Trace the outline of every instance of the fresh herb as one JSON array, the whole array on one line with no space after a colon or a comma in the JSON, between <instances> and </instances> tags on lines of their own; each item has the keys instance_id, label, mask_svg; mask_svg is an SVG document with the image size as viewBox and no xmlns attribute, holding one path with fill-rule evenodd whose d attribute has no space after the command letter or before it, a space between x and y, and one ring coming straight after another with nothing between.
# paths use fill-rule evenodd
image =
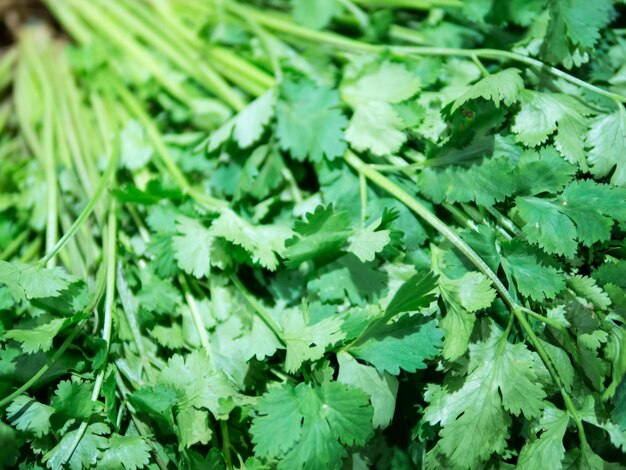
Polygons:
<instances>
[{"instance_id":1,"label":"fresh herb","mask_svg":"<svg viewBox=\"0 0 626 470\"><path fill-rule=\"evenodd\" d=\"M235 1L45 0L68 39L55 39L44 25L22 26L15 45L0 58L0 158L0 465L9 468L247 468L256 469L381 468L618 468L626 451L626 137L625 40L618 1L351 0Z\"/></svg>"}]
</instances>

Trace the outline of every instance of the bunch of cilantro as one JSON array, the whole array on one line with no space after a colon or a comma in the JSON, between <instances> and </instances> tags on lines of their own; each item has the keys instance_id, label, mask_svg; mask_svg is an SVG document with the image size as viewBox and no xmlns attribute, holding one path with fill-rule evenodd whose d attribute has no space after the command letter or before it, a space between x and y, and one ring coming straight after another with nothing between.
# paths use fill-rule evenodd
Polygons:
<instances>
[{"instance_id":1,"label":"bunch of cilantro","mask_svg":"<svg viewBox=\"0 0 626 470\"><path fill-rule=\"evenodd\" d=\"M329 469L622 468L626 458L626 42L622 2L609 0L184 0L45 0L58 29L35 22L24 26L0 60L0 469Z\"/></svg>"}]
</instances>

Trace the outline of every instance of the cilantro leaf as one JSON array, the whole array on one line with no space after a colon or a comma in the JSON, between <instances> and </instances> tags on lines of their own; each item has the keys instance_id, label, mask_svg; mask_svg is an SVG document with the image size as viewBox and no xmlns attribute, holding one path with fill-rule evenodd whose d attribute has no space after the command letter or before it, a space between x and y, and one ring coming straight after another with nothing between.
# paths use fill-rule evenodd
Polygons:
<instances>
[{"instance_id":1,"label":"cilantro leaf","mask_svg":"<svg viewBox=\"0 0 626 470\"><path fill-rule=\"evenodd\" d=\"M400 286L387 306L385 313L390 318L398 314L408 312L414 312L429 305L436 297L433 292L436 285L437 276L430 271L426 271L417 274Z\"/></svg>"},{"instance_id":2,"label":"cilantro leaf","mask_svg":"<svg viewBox=\"0 0 626 470\"><path fill-rule=\"evenodd\" d=\"M97 467L107 470L113 470L123 468L126 470L134 470L142 468L148 465L150 461L150 447L146 441L138 436L123 436L115 434L108 439L106 451L105 449L101 454L100 458L97 463Z\"/></svg>"},{"instance_id":3,"label":"cilantro leaf","mask_svg":"<svg viewBox=\"0 0 626 470\"><path fill-rule=\"evenodd\" d=\"M189 274L193 275L197 278L205 277L209 274L212 263L216 263L212 258L214 251L214 236L200 221L184 216L178 216L176 219L176 227L178 234L172 238L172 249L175 257L181 269Z\"/></svg>"},{"instance_id":4,"label":"cilantro leaf","mask_svg":"<svg viewBox=\"0 0 626 470\"><path fill-rule=\"evenodd\" d=\"M49 432L51 427L50 420L51 415L55 413L54 408L39 402L25 395L21 395L15 398L6 411L8 420L20 431L32 432L37 437L41 437Z\"/></svg>"},{"instance_id":5,"label":"cilantro leaf","mask_svg":"<svg viewBox=\"0 0 626 470\"><path fill-rule=\"evenodd\" d=\"M550 19L541 51L543 56L549 61L555 63L563 63L568 69L585 61L582 58L587 51L594 46L599 37L599 30L606 26L610 19L612 11L612 4L610 0L601 0L590 2L583 0L567 0L563 1L552 0L549 4Z\"/></svg>"},{"instance_id":6,"label":"cilantro leaf","mask_svg":"<svg viewBox=\"0 0 626 470\"><path fill-rule=\"evenodd\" d=\"M525 224L523 230L529 241L536 243L548 253L562 254L569 258L573 257L577 249L577 241L589 247L596 242L608 240L614 220L623 220L626 216L626 190L608 185L596 183L590 180L575 181L567 186L559 197L552 199L544 199L533 197L517 197L516 202L518 211Z\"/></svg>"},{"instance_id":7,"label":"cilantro leaf","mask_svg":"<svg viewBox=\"0 0 626 470\"><path fill-rule=\"evenodd\" d=\"M574 98L568 95L543 93L529 90L524 90L520 95L521 108L511 129L516 135L516 140L528 146L533 147L543 143L556 131L555 144L557 148L567 161L580 165L583 170L587 169L584 148L579 144L580 136L586 132L587 124L586 116L590 113L589 109Z\"/></svg>"},{"instance_id":8,"label":"cilantro leaf","mask_svg":"<svg viewBox=\"0 0 626 470\"><path fill-rule=\"evenodd\" d=\"M270 90L254 101L238 114L211 134L208 140L208 151L212 152L219 148L228 140L231 135L241 148L247 148L260 139L264 129L273 117L276 100L276 95L274 90Z\"/></svg>"},{"instance_id":9,"label":"cilantro leaf","mask_svg":"<svg viewBox=\"0 0 626 470\"><path fill-rule=\"evenodd\" d=\"M48 323L40 325L30 329L15 329L4 332L3 337L7 339L12 339L22 344L22 350L26 353L34 353L40 351L48 351L52 346L53 340L67 322L63 319L54 319Z\"/></svg>"},{"instance_id":10,"label":"cilantro leaf","mask_svg":"<svg viewBox=\"0 0 626 470\"><path fill-rule=\"evenodd\" d=\"M404 121L391 105L407 100L417 93L421 85L419 78L407 70L405 66L401 64L385 61L373 70L369 70L357 79L349 81L343 84L341 90L343 99L354 107L354 113L346 130L346 139L354 149L361 151L368 150L377 155L387 155L397 152L406 140L406 135L403 131L405 127Z\"/></svg>"},{"instance_id":11,"label":"cilantro leaf","mask_svg":"<svg viewBox=\"0 0 626 470\"><path fill-rule=\"evenodd\" d=\"M586 144L590 148L588 158L591 168L592 173L597 177L604 177L613 171L611 178L611 183L620 186L626 186L626 141L626 112L622 105L617 112L601 116L592 121L586 139Z\"/></svg>"},{"instance_id":12,"label":"cilantro leaf","mask_svg":"<svg viewBox=\"0 0 626 470\"><path fill-rule=\"evenodd\" d=\"M337 0L292 0L293 10L292 14L295 20L299 23L310 28L316 29L320 29L328 25L333 16L339 11Z\"/></svg>"},{"instance_id":13,"label":"cilantro leaf","mask_svg":"<svg viewBox=\"0 0 626 470\"><path fill-rule=\"evenodd\" d=\"M452 279L442 275L439 279L439 287L443 301L446 306L446 314L439 324L445 333L442 352L444 357L450 361L454 361L464 354L467 350L474 325L476 317L472 314L479 310L489 307L495 298L495 291L485 276L477 272L468 272L458 279Z\"/></svg>"},{"instance_id":14,"label":"cilantro leaf","mask_svg":"<svg viewBox=\"0 0 626 470\"><path fill-rule=\"evenodd\" d=\"M454 100L451 107L451 113L453 113L468 101L480 98L493 102L498 108L501 102L508 106L510 106L518 100L519 95L524 88L524 84L518 69L509 68L483 78L475 84L470 87L466 92Z\"/></svg>"},{"instance_id":15,"label":"cilantro leaf","mask_svg":"<svg viewBox=\"0 0 626 470\"><path fill-rule=\"evenodd\" d=\"M396 399L398 387L397 379L386 373L381 373L374 368L357 362L348 352L340 351L337 355L339 369L338 382L353 386L360 389L369 395L373 410L373 424L374 428L384 428L388 426L392 419L395 411Z\"/></svg>"},{"instance_id":16,"label":"cilantro leaf","mask_svg":"<svg viewBox=\"0 0 626 470\"><path fill-rule=\"evenodd\" d=\"M8 288L15 300L32 299L59 296L61 291L67 288L73 278L62 269L58 267L46 269L39 265L33 265L15 264L0 260L0 283L5 284Z\"/></svg>"},{"instance_id":17,"label":"cilantro leaf","mask_svg":"<svg viewBox=\"0 0 626 470\"><path fill-rule=\"evenodd\" d=\"M182 410L192 407L208 409L218 418L227 417L232 406L227 401L236 397L237 393L233 385L222 372L215 370L208 357L198 349L185 356L177 355L172 356L160 373L157 380L158 383L175 389L178 393L178 407Z\"/></svg>"},{"instance_id":18,"label":"cilantro leaf","mask_svg":"<svg viewBox=\"0 0 626 470\"><path fill-rule=\"evenodd\" d=\"M316 84L308 79L301 78L297 80L285 80L280 87L280 98L277 105L277 134L281 147L291 153L293 157L299 160L308 159L312 161L320 161L324 158L331 160L343 155L346 145L342 133L348 121L339 108L339 96L336 91Z\"/></svg>"},{"instance_id":19,"label":"cilantro leaf","mask_svg":"<svg viewBox=\"0 0 626 470\"><path fill-rule=\"evenodd\" d=\"M354 345L349 347L349 351L356 357L366 361L371 364L380 372L388 372L393 375L398 375L401 369L410 372L414 372L418 369L426 368L426 360L431 359L437 355L442 344L443 331L437 327L435 322L420 323L416 319L407 315L393 322L369 332L360 337Z\"/></svg>"},{"instance_id":20,"label":"cilantro leaf","mask_svg":"<svg viewBox=\"0 0 626 470\"><path fill-rule=\"evenodd\" d=\"M286 227L275 225L259 225L255 226L249 223L230 210L223 210L219 218L214 221L210 229L210 233L214 236L224 238L230 242L243 248L251 255L252 261L270 270L275 270L278 264L278 255L282 254L286 240L291 237L291 231Z\"/></svg>"},{"instance_id":21,"label":"cilantro leaf","mask_svg":"<svg viewBox=\"0 0 626 470\"><path fill-rule=\"evenodd\" d=\"M302 383L294 387L287 384L269 390L257 403L257 415L253 419L251 430L256 454L273 458L280 458L278 469L311 469L320 467L338 469L346 453L343 446L363 445L372 431L372 412L367 395L358 389L334 382L326 382L316 388Z\"/></svg>"},{"instance_id":22,"label":"cilantro leaf","mask_svg":"<svg viewBox=\"0 0 626 470\"><path fill-rule=\"evenodd\" d=\"M366 227L355 231L348 239L348 245L347 250L357 256L363 262L373 261L377 253L381 252L391 241L389 230L376 230L380 224L380 220Z\"/></svg>"},{"instance_id":23,"label":"cilantro leaf","mask_svg":"<svg viewBox=\"0 0 626 470\"><path fill-rule=\"evenodd\" d=\"M60 382L58 385L51 403L56 412L69 418L86 419L90 417L95 408L96 404L91 398L91 390L81 381L74 381L66 380Z\"/></svg>"},{"instance_id":24,"label":"cilantro leaf","mask_svg":"<svg viewBox=\"0 0 626 470\"><path fill-rule=\"evenodd\" d=\"M145 131L141 124L135 120L129 120L120 134L121 147L120 152L120 161L123 166L131 170L136 170L145 166L149 161L154 151L145 134Z\"/></svg>"},{"instance_id":25,"label":"cilantro leaf","mask_svg":"<svg viewBox=\"0 0 626 470\"><path fill-rule=\"evenodd\" d=\"M538 425L533 432L542 432L538 437L528 442L522 449L518 458L517 464L517 468L525 470L532 470L539 467L559 468L565 455L565 449L562 442L570 420L568 414L552 406L547 406L544 410L543 415Z\"/></svg>"},{"instance_id":26,"label":"cilantro leaf","mask_svg":"<svg viewBox=\"0 0 626 470\"><path fill-rule=\"evenodd\" d=\"M69 458L69 468L72 470L79 470L90 467L96 464L99 454L99 449L105 449L108 445L107 439L103 435L109 433L109 427L103 423L93 423L88 425L86 430L78 445ZM43 456L42 461L47 463L49 468L60 468L65 457L68 453L76 436L77 430L72 430L65 433L57 445Z\"/></svg>"},{"instance_id":27,"label":"cilantro leaf","mask_svg":"<svg viewBox=\"0 0 626 470\"><path fill-rule=\"evenodd\" d=\"M302 262L319 256L330 257L336 254L348 239L351 233L351 226L350 219L347 213L335 210L332 205L324 206L316 206L314 213L308 213L306 222L297 221L294 226L295 236L287 240L285 254L289 261L290 266L296 266Z\"/></svg>"},{"instance_id":28,"label":"cilantro leaf","mask_svg":"<svg viewBox=\"0 0 626 470\"><path fill-rule=\"evenodd\" d=\"M505 449L511 420L509 413L517 416L521 413L530 418L539 416L543 407L543 400L546 395L537 379L536 361L523 343L514 344L508 343L505 338L494 332L488 340L470 345L470 362L467 376L463 385L458 390L452 391L438 385L430 385L425 396L429 404L425 411L425 419L432 424L439 424L443 427L439 434L441 438L432 452L442 453L448 457L451 463L460 468L474 468L489 458L492 453L502 453Z\"/></svg>"},{"instance_id":29,"label":"cilantro leaf","mask_svg":"<svg viewBox=\"0 0 626 470\"><path fill-rule=\"evenodd\" d=\"M285 367L288 372L292 372L298 369L304 361L309 360L313 361L321 358L328 347L333 345L345 338L345 333L341 330L342 320L336 317L330 317L313 324L307 322L304 313L302 309L295 309L295 311L286 312L282 318L283 335L287 348L287 353L285 363Z\"/></svg>"}]
</instances>

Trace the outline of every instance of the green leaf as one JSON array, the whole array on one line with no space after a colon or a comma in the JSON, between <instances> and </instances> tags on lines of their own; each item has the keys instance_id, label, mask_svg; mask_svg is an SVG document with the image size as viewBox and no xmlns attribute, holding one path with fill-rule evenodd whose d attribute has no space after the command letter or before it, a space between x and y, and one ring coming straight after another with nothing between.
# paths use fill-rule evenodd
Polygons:
<instances>
[{"instance_id":1,"label":"green leaf","mask_svg":"<svg viewBox=\"0 0 626 470\"><path fill-rule=\"evenodd\" d=\"M457 279L451 279L445 276L439 277L439 286L442 292L442 296L449 302L457 304L468 312L472 313L489 307L495 299L496 293L492 287L490 282L483 274L476 272L469 272Z\"/></svg>"},{"instance_id":2,"label":"green leaf","mask_svg":"<svg viewBox=\"0 0 626 470\"><path fill-rule=\"evenodd\" d=\"M278 225L252 225L230 210L223 210L219 218L214 221L209 232L216 237L222 237L234 244L242 247L251 255L252 261L270 270L275 270L278 265L278 256L282 254L285 246L285 241L290 238L292 234L291 230L286 227Z\"/></svg>"},{"instance_id":3,"label":"green leaf","mask_svg":"<svg viewBox=\"0 0 626 470\"><path fill-rule=\"evenodd\" d=\"M565 281L562 273L552 266L544 266L538 262L536 257L528 253L527 246L519 242L511 241L503 245L505 255L501 260L503 268L512 275L521 294L532 299L540 301L545 298L549 299L553 298L565 288Z\"/></svg>"},{"instance_id":4,"label":"green leaf","mask_svg":"<svg viewBox=\"0 0 626 470\"><path fill-rule=\"evenodd\" d=\"M380 372L388 372L393 375L398 375L402 369L408 372L414 372L418 369L426 368L425 361L431 359L437 355L442 345L443 331L437 327L436 322L419 323L418 319L405 315L396 321L377 328L360 337L354 345L349 348L349 352L358 358L368 362Z\"/></svg>"},{"instance_id":5,"label":"green leaf","mask_svg":"<svg viewBox=\"0 0 626 470\"><path fill-rule=\"evenodd\" d=\"M599 178L605 177L611 173L611 183L620 186L626 186L626 112L620 104L619 110L611 114L600 116L592 121L586 139L586 143L589 148L588 158L592 174Z\"/></svg>"},{"instance_id":6,"label":"green leaf","mask_svg":"<svg viewBox=\"0 0 626 470\"><path fill-rule=\"evenodd\" d=\"M29 432L33 433L37 437L41 437L50 431L50 416L55 413L54 408L41 403L25 395L20 395L12 401L6 411L7 417L13 426L20 431Z\"/></svg>"},{"instance_id":7,"label":"green leaf","mask_svg":"<svg viewBox=\"0 0 626 470\"><path fill-rule=\"evenodd\" d=\"M431 304L436 298L434 291L437 284L437 277L432 271L425 271L415 275L403 284L396 292L386 308L386 315L390 318L398 314L408 312L414 312Z\"/></svg>"},{"instance_id":8,"label":"green leaf","mask_svg":"<svg viewBox=\"0 0 626 470\"><path fill-rule=\"evenodd\" d=\"M495 298L495 291L486 277L479 272L468 272L458 279L451 279L442 275L439 279L439 286L442 298L446 307L446 314L440 325L445 333L443 348L443 356L450 361L454 361L464 354L467 350L476 318L472 313L490 306Z\"/></svg>"},{"instance_id":9,"label":"green leaf","mask_svg":"<svg viewBox=\"0 0 626 470\"><path fill-rule=\"evenodd\" d=\"M353 386L361 390L369 395L373 410L373 424L374 428L386 428L390 423L393 417L395 411L398 382L394 377L386 373L380 373L375 368L365 365L359 363L349 354L341 350L337 355L339 367L339 374L337 378L338 382Z\"/></svg>"},{"instance_id":10,"label":"green leaf","mask_svg":"<svg viewBox=\"0 0 626 470\"><path fill-rule=\"evenodd\" d=\"M176 418L178 428L181 435L180 440L180 445L184 448L189 448L196 444L208 444L212 436L212 432L209 426L209 415L206 411L193 408L187 408L177 413Z\"/></svg>"},{"instance_id":11,"label":"green leaf","mask_svg":"<svg viewBox=\"0 0 626 470\"><path fill-rule=\"evenodd\" d=\"M376 101L360 105L356 108L345 133L345 137L353 149L362 152L368 150L377 155L383 156L395 154L406 140L406 135L403 131L405 127L404 121L388 103Z\"/></svg>"},{"instance_id":12,"label":"green leaf","mask_svg":"<svg viewBox=\"0 0 626 470\"><path fill-rule=\"evenodd\" d=\"M228 398L234 398L238 395L233 385L222 372L216 370L207 356L197 349L185 356L177 355L172 356L160 373L157 379L158 383L175 389L178 393L178 407L180 411L191 407L208 409L218 418L227 417L232 405L228 403Z\"/></svg>"},{"instance_id":13,"label":"green leaf","mask_svg":"<svg viewBox=\"0 0 626 470\"><path fill-rule=\"evenodd\" d=\"M469 101L480 98L493 102L498 108L502 102L508 107L518 100L519 95L524 88L524 84L518 69L509 68L483 78L471 87L453 102L451 109L451 113L453 113L464 104Z\"/></svg>"},{"instance_id":14,"label":"green leaf","mask_svg":"<svg viewBox=\"0 0 626 470\"><path fill-rule=\"evenodd\" d=\"M108 439L108 448L102 452L100 458L97 463L97 468L105 470L114 470L123 468L126 470L134 470L142 468L149 465L150 459L150 446L144 439L138 436L123 436L115 434Z\"/></svg>"},{"instance_id":15,"label":"green leaf","mask_svg":"<svg viewBox=\"0 0 626 470\"><path fill-rule=\"evenodd\" d=\"M66 323L64 319L55 319L47 323L27 330L21 329L15 329L4 332L3 337L6 339L12 339L20 343L24 352L29 354L41 351L49 351L52 346L53 340Z\"/></svg>"},{"instance_id":16,"label":"green leaf","mask_svg":"<svg viewBox=\"0 0 626 470\"><path fill-rule=\"evenodd\" d=\"M326 382L316 387L301 383L295 387L285 384L269 390L257 403L257 413L250 428L256 455L279 459L278 469L304 468L312 470L316 468L339 469L346 452L343 446L364 445L372 431L372 409L369 404L368 396L360 390L334 382Z\"/></svg>"},{"instance_id":17,"label":"green leaf","mask_svg":"<svg viewBox=\"0 0 626 470\"><path fill-rule=\"evenodd\" d=\"M600 37L600 29L606 26L610 20L612 9L612 4L610 0L600 0L589 2L582 0L551 0L549 4L550 18L541 51L546 60L553 63L562 62L568 69L583 62L583 54L593 47Z\"/></svg>"},{"instance_id":18,"label":"green leaf","mask_svg":"<svg viewBox=\"0 0 626 470\"><path fill-rule=\"evenodd\" d=\"M338 253L340 249L347 241L351 233L351 222L347 213L335 210L332 205L324 206L316 206L315 212L306 214L306 221L296 221L294 228L295 236L287 240L284 255L289 261L291 267L297 266L302 262L321 256L330 257Z\"/></svg>"},{"instance_id":19,"label":"green leaf","mask_svg":"<svg viewBox=\"0 0 626 470\"><path fill-rule=\"evenodd\" d=\"M84 468L88 468L96 464L100 449L105 449L108 445L108 441L103 435L108 434L109 430L108 426L103 423L95 423L88 425L84 434L69 459L69 468L72 470L80 470ZM61 468L61 464L69 452L77 434L77 430L73 430L63 434L62 438L56 446L45 454L42 459L50 469L54 469Z\"/></svg>"},{"instance_id":20,"label":"green leaf","mask_svg":"<svg viewBox=\"0 0 626 470\"><path fill-rule=\"evenodd\" d=\"M457 468L476 468L494 453L500 454L504 452L511 422L510 414L517 415L521 413L528 418L539 417L544 404L545 393L537 379L537 360L523 343L514 344L508 343L505 338L494 331L488 340L470 345L470 360L465 380L462 386L455 390L448 390L446 386L430 385L425 397L429 403L424 416L429 423L442 425L442 429L439 433L440 439L432 452L444 454Z\"/></svg>"},{"instance_id":21,"label":"green leaf","mask_svg":"<svg viewBox=\"0 0 626 470\"><path fill-rule=\"evenodd\" d=\"M348 238L348 245L347 250L357 256L363 262L373 261L378 253L379 253L391 242L389 230L377 230L380 224L380 220L364 228L358 229Z\"/></svg>"},{"instance_id":22,"label":"green leaf","mask_svg":"<svg viewBox=\"0 0 626 470\"><path fill-rule=\"evenodd\" d=\"M419 91L421 85L419 77L408 71L404 65L386 61L373 69L369 70L355 80L349 80L343 84L341 90L343 99L355 109L346 132L346 139L355 150L362 151L369 150L376 155L387 155L397 152L406 140L406 136L403 131L406 126L402 118L391 105L409 99Z\"/></svg>"},{"instance_id":23,"label":"green leaf","mask_svg":"<svg viewBox=\"0 0 626 470\"><path fill-rule=\"evenodd\" d=\"M547 406L539 423L533 430L533 439L527 442L522 449L519 455L516 468L522 470L534 470L538 468L560 468L563 459L565 455L565 449L563 445L563 439L569 423L569 414L558 409L552 406ZM542 433L537 437L534 435L538 432Z\"/></svg>"},{"instance_id":24,"label":"green leaf","mask_svg":"<svg viewBox=\"0 0 626 470\"><path fill-rule=\"evenodd\" d=\"M280 87L280 98L277 105L277 134L281 147L290 152L293 157L299 160L307 159L318 162L325 158L332 160L343 155L346 147L343 135L347 120L339 108L339 96L336 91L316 84L308 79L284 80Z\"/></svg>"},{"instance_id":25,"label":"green leaf","mask_svg":"<svg viewBox=\"0 0 626 470\"><path fill-rule=\"evenodd\" d=\"M299 308L285 312L281 322L283 329L283 338L286 344L287 352L285 363L285 369L289 372L294 372L307 360L314 361L322 357L326 349L345 338L345 333L341 330L342 320L337 317L326 318L317 323L311 324L306 320L303 309Z\"/></svg>"},{"instance_id":26,"label":"green leaf","mask_svg":"<svg viewBox=\"0 0 626 470\"><path fill-rule=\"evenodd\" d=\"M143 127L135 120L130 120L120 133L120 161L122 165L130 170L136 170L145 166L149 162L154 150L151 144L148 140Z\"/></svg>"},{"instance_id":27,"label":"green leaf","mask_svg":"<svg viewBox=\"0 0 626 470\"><path fill-rule=\"evenodd\" d=\"M336 0L291 0L293 7L292 13L295 20L299 23L309 28L316 29L320 29L326 27L332 18L339 10L339 6Z\"/></svg>"},{"instance_id":28,"label":"green leaf","mask_svg":"<svg viewBox=\"0 0 626 470\"><path fill-rule=\"evenodd\" d=\"M580 144L580 136L586 132L588 126L585 116L590 114L590 110L573 97L568 95L542 93L525 89L520 95L521 108L511 129L516 135L516 140L527 146L534 147L544 143L556 130L555 141L556 147L566 160L579 165L583 170L587 170L585 149Z\"/></svg>"},{"instance_id":29,"label":"green leaf","mask_svg":"<svg viewBox=\"0 0 626 470\"><path fill-rule=\"evenodd\" d=\"M51 297L58 297L62 291L68 287L73 278L69 275L60 267L51 268L47 269L38 264L31 265L15 264L0 260L0 283L6 285L11 293L15 300L31 299Z\"/></svg>"},{"instance_id":30,"label":"green leaf","mask_svg":"<svg viewBox=\"0 0 626 470\"><path fill-rule=\"evenodd\" d=\"M176 217L176 227L178 234L172 238L172 249L175 257L181 269L187 273L193 275L197 278L208 276L211 265L216 262L211 259L214 252L214 235L198 220L183 216Z\"/></svg>"},{"instance_id":31,"label":"green leaf","mask_svg":"<svg viewBox=\"0 0 626 470\"><path fill-rule=\"evenodd\" d=\"M597 242L609 240L614 220L623 220L626 216L626 189L614 187L606 184L598 184L591 180L581 180L570 183L559 197L551 199L542 199L534 197L517 197L516 202L519 213L525 224L523 230L529 241L537 244L548 253L556 253L571 258L576 254L577 242L590 246Z\"/></svg>"},{"instance_id":32,"label":"green leaf","mask_svg":"<svg viewBox=\"0 0 626 470\"><path fill-rule=\"evenodd\" d=\"M72 381L68 380L59 382L51 403L56 412L67 417L85 420L90 417L97 403L91 400L91 392L90 388L86 386L84 382L77 380Z\"/></svg>"},{"instance_id":33,"label":"green leaf","mask_svg":"<svg viewBox=\"0 0 626 470\"><path fill-rule=\"evenodd\" d=\"M590 302L594 308L601 310L605 310L610 306L611 301L607 293L602 290L596 283L594 279L586 276L576 275L567 279L567 284L579 295Z\"/></svg>"},{"instance_id":34,"label":"green leaf","mask_svg":"<svg viewBox=\"0 0 626 470\"><path fill-rule=\"evenodd\" d=\"M268 125L274 114L274 109L276 102L276 94L274 90L270 90L252 102L238 114L212 133L208 140L208 151L212 152L221 147L232 135L240 148L247 148L260 139L266 126Z\"/></svg>"}]
</instances>

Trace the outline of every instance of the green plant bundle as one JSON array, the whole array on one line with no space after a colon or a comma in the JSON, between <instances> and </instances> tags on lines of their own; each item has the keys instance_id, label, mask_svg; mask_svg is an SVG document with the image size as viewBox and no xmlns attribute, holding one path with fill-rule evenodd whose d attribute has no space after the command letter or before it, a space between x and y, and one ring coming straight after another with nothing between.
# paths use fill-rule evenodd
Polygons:
<instances>
[{"instance_id":1,"label":"green plant bundle","mask_svg":"<svg viewBox=\"0 0 626 470\"><path fill-rule=\"evenodd\" d=\"M45 0L66 38L42 25L26 25L0 64L0 468L221 469L479 469L623 469L626 451L626 41L622 3L609 0L254 0Z\"/></svg>"}]
</instances>

